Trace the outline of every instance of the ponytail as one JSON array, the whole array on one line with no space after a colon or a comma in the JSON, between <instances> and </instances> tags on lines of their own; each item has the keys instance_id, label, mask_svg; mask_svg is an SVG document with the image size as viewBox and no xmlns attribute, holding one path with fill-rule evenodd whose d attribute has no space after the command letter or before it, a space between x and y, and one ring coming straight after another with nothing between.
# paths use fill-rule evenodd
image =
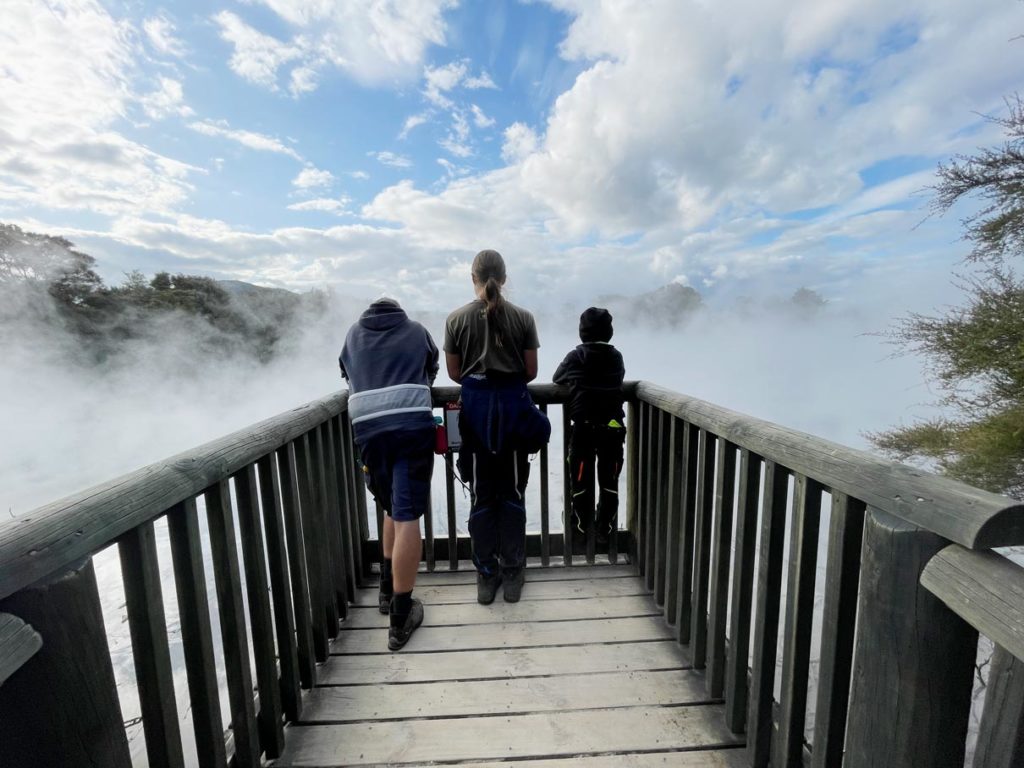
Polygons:
<instances>
[{"instance_id":1,"label":"ponytail","mask_svg":"<svg viewBox=\"0 0 1024 768\"><path fill-rule=\"evenodd\" d=\"M486 307L488 318L492 322L498 319L505 300L501 292L501 285L495 278L489 277L484 284L484 300Z\"/></svg>"},{"instance_id":2,"label":"ponytail","mask_svg":"<svg viewBox=\"0 0 1024 768\"><path fill-rule=\"evenodd\" d=\"M504 334L503 329L505 318L504 308L505 300L502 294L502 286L506 279L506 270L503 258L497 251L488 249L477 253L472 264L472 273L474 281L477 285L483 286L483 297L486 307L488 326L494 336L494 341L498 346L502 346Z\"/></svg>"}]
</instances>

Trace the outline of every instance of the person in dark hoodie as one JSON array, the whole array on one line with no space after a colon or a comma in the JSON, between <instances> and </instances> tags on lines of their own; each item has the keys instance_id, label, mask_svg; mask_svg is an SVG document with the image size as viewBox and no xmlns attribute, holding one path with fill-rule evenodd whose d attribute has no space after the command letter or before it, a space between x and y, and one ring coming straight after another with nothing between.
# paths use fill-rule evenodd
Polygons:
<instances>
[{"instance_id":1,"label":"person in dark hoodie","mask_svg":"<svg viewBox=\"0 0 1024 768\"><path fill-rule=\"evenodd\" d=\"M483 250L475 256L470 273L477 299L451 313L446 322L444 347L449 377L462 385L462 404L459 421L463 442L459 455L459 472L469 483L472 495L469 522L473 558L477 571L477 596L479 604L491 604L501 583L506 603L519 601L524 582L526 513L524 500L529 471L529 454L538 451L550 436L550 422L534 405L526 385L537 376L538 333L532 313L507 301L501 293L507 276L504 260L496 250Z\"/></svg>"},{"instance_id":2,"label":"person in dark hoodie","mask_svg":"<svg viewBox=\"0 0 1024 768\"><path fill-rule=\"evenodd\" d=\"M604 545L617 529L618 482L623 463L623 448L625 437L622 386L625 371L622 355L610 342L613 334L612 316L606 309L590 307L580 316L579 333L582 343L568 353L553 375L553 383L569 386L571 394L568 406L572 422L569 453L569 470L571 474L573 547L578 550L586 544L587 524L595 518L595 462L599 492L595 531L597 542Z\"/></svg>"},{"instance_id":3,"label":"person in dark hoodie","mask_svg":"<svg viewBox=\"0 0 1024 768\"><path fill-rule=\"evenodd\" d=\"M420 518L429 511L435 428L430 387L439 369L439 351L425 327L410 319L394 299L383 298L373 302L348 332L339 360L342 375L349 383L348 410L369 488L386 512L382 533L383 551L379 599L379 611L390 614L389 649L395 651L404 646L415 629L423 623L423 604L412 596L421 553Z\"/></svg>"}]
</instances>

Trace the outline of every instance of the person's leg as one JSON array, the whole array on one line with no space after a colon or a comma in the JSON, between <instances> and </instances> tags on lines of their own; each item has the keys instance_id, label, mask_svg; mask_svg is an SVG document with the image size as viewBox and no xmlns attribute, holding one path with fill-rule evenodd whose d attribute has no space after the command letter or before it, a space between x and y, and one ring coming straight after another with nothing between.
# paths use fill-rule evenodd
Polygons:
<instances>
[{"instance_id":1,"label":"person's leg","mask_svg":"<svg viewBox=\"0 0 1024 768\"><path fill-rule=\"evenodd\" d=\"M472 500L468 525L471 541L472 558L478 574L478 601L482 604L488 604L493 601L500 579L500 568L498 558L500 541L498 523L500 507L496 483L498 478L495 457L484 451L468 451L462 460L463 480L468 479L472 493Z\"/></svg>"},{"instance_id":2,"label":"person's leg","mask_svg":"<svg viewBox=\"0 0 1024 768\"><path fill-rule=\"evenodd\" d=\"M595 494L594 487L595 442L593 428L587 424L579 423L573 425L571 434L568 471L570 472L573 517L572 522L572 535L567 538L567 546L572 546L575 554L586 547L586 532L594 517Z\"/></svg>"},{"instance_id":3,"label":"person's leg","mask_svg":"<svg viewBox=\"0 0 1024 768\"><path fill-rule=\"evenodd\" d=\"M379 596L379 609L381 613L388 613L394 592L393 575L393 553L395 541L395 524L389 511L384 517L382 535L383 559L381 565Z\"/></svg>"},{"instance_id":4,"label":"person's leg","mask_svg":"<svg viewBox=\"0 0 1024 768\"><path fill-rule=\"evenodd\" d=\"M519 451L507 451L500 456L500 467L502 482L500 520L500 544L504 598L506 602L518 602L525 578L525 546L526 524L525 494L530 472L529 455Z\"/></svg>"},{"instance_id":5,"label":"person's leg","mask_svg":"<svg viewBox=\"0 0 1024 768\"><path fill-rule=\"evenodd\" d=\"M598 484L600 488L600 499L597 512L597 533L604 543L617 530L618 495L619 479L623 465L625 429L603 429L599 443L597 461Z\"/></svg>"},{"instance_id":6,"label":"person's leg","mask_svg":"<svg viewBox=\"0 0 1024 768\"><path fill-rule=\"evenodd\" d=\"M423 604L412 597L422 549L419 518L430 510L430 483L433 465L432 441L434 432L411 433L398 433L394 446L393 495L394 510L393 515L392 552L394 595L390 608L389 648L393 651L402 648L423 620Z\"/></svg>"},{"instance_id":7,"label":"person's leg","mask_svg":"<svg viewBox=\"0 0 1024 768\"><path fill-rule=\"evenodd\" d=\"M361 458L366 469L365 478L368 488L386 512L380 536L382 547L382 557L380 567L380 581L378 597L379 613L388 614L393 594L392 571L392 552L394 541L394 531L391 511L393 507L392 498L392 470L391 443L386 435L378 435L359 444Z\"/></svg>"}]
</instances>

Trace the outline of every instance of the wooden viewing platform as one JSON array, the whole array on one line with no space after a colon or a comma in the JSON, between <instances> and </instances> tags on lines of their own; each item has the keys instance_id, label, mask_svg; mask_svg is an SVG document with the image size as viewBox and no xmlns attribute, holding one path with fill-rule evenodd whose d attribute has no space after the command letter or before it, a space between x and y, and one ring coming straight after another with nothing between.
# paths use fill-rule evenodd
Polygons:
<instances>
[{"instance_id":1,"label":"wooden viewing platform","mask_svg":"<svg viewBox=\"0 0 1024 768\"><path fill-rule=\"evenodd\" d=\"M445 507L424 518L423 572L416 588L426 605L426 623L399 654L384 652L386 619L376 611L374 567L380 553L355 457L345 392L340 392L0 524L0 763L6 768L132 766L91 557L113 544L119 556L148 763L152 768L369 765L684 766L855 768L962 768L981 633L994 644L977 735L973 768L1024 767L1024 570L992 549L1024 543L1024 504L641 382L627 384L627 476L618 534L603 553L589 530L585 551L572 553L563 546L568 487L550 488L548 448L541 451L532 483L539 491L540 529L526 537L531 566L520 604L477 605L468 538L458 536L453 476L448 464ZM164 595L174 592L188 692L175 691ZM564 433L566 389L541 384L530 391ZM458 397L457 387L434 388L435 407ZM166 523L170 552L157 552L156 522ZM173 578L160 581L160 557L173 564ZM435 518L447 520L447 536L434 536Z\"/></svg>"}]
</instances>

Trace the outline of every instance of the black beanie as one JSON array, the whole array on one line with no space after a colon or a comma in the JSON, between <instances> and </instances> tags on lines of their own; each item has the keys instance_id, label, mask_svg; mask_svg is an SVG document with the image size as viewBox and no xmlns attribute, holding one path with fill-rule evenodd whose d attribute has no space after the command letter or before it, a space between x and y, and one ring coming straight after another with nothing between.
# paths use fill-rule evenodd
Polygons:
<instances>
[{"instance_id":1,"label":"black beanie","mask_svg":"<svg viewBox=\"0 0 1024 768\"><path fill-rule=\"evenodd\" d=\"M579 333L582 342L592 342L596 341L607 342L613 337L612 316L607 310L602 308L590 307L583 312L580 318Z\"/></svg>"}]
</instances>

